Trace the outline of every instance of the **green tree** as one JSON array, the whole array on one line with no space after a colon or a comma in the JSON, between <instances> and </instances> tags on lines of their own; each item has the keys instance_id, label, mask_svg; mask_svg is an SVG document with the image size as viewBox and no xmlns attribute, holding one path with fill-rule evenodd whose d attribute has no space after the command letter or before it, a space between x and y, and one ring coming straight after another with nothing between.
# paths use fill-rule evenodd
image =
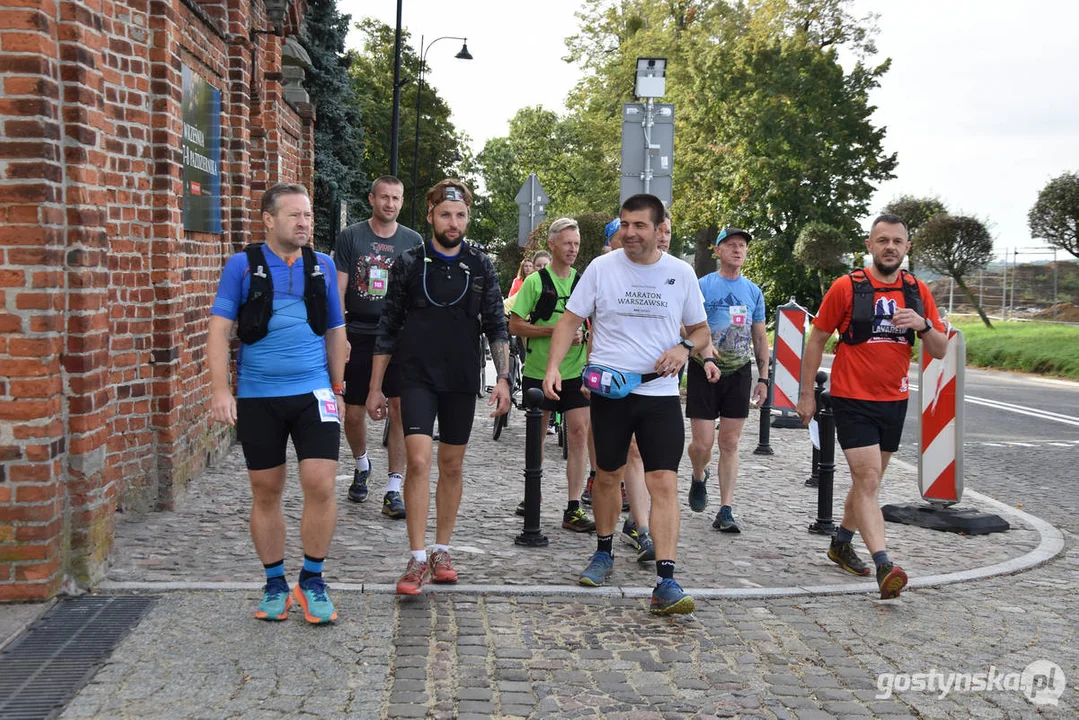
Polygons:
<instances>
[{"instance_id":1,"label":"green tree","mask_svg":"<svg viewBox=\"0 0 1079 720\"><path fill-rule=\"evenodd\" d=\"M1065 250L1074 256L1079 257L1079 173L1065 173L1049 182L1041 191L1035 204L1028 213L1028 223L1033 236L1044 239L1052 246Z\"/></svg>"},{"instance_id":2,"label":"green tree","mask_svg":"<svg viewBox=\"0 0 1079 720\"><path fill-rule=\"evenodd\" d=\"M906 222L911 242L917 244L917 232L929 219L936 215L947 213L947 208L939 198L931 197L921 198L909 195L904 195L893 200L882 209L882 213L898 215ZM908 258L911 272L915 270L913 258Z\"/></svg>"},{"instance_id":3,"label":"green tree","mask_svg":"<svg viewBox=\"0 0 1079 720\"><path fill-rule=\"evenodd\" d=\"M364 162L373 178L389 172L392 113L395 29L382 22L365 17L356 27L365 35L363 52L350 52L348 59L352 86L361 104L367 141L364 151ZM416 230L424 233L426 210L424 197L428 189L442 178L455 177L470 181L463 169L467 162L467 137L459 133L449 118L451 111L432 84L433 72L429 66L424 69L424 83L421 100L418 187ZM416 127L416 96L420 70L420 60L412 46L410 33L402 31L402 84L400 97L398 173L404 185L404 203L400 221L409 226L413 198L417 191L412 184L412 175L415 164L414 132Z\"/></svg>"},{"instance_id":4,"label":"green tree","mask_svg":"<svg viewBox=\"0 0 1079 720\"><path fill-rule=\"evenodd\" d=\"M303 83L316 109L315 126L315 176L314 180L315 244L319 250L329 250L335 241L332 232L338 211L335 200L348 203L350 218L368 210L365 200L368 182L364 169L364 130L360 108L348 76L347 64L343 56L345 38L349 28L350 16L339 14L334 0L309 0L299 36L300 43L313 62Z\"/></svg>"},{"instance_id":5,"label":"green tree","mask_svg":"<svg viewBox=\"0 0 1079 720\"><path fill-rule=\"evenodd\" d=\"M992 256L993 242L985 223L973 217L938 214L929 219L919 230L917 244L913 248L913 253L920 262L933 271L952 278L975 308L986 327L993 327L976 297L964 280L973 272L985 268Z\"/></svg>"},{"instance_id":6,"label":"green tree","mask_svg":"<svg viewBox=\"0 0 1079 720\"><path fill-rule=\"evenodd\" d=\"M819 286L822 295L827 289L832 279L844 272L847 268L846 255L857 250L857 239L839 229L815 220L803 227L795 243L793 254L798 262L817 273Z\"/></svg>"}]
</instances>

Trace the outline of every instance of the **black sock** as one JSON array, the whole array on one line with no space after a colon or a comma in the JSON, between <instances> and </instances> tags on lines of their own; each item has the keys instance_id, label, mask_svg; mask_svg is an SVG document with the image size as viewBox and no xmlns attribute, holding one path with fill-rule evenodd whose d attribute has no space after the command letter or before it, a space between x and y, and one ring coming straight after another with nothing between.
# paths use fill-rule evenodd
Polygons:
<instances>
[{"instance_id":1,"label":"black sock","mask_svg":"<svg viewBox=\"0 0 1079 720\"><path fill-rule=\"evenodd\" d=\"M601 552L605 552L613 556L613 533L612 535L602 536L597 536L597 551Z\"/></svg>"},{"instance_id":2,"label":"black sock","mask_svg":"<svg viewBox=\"0 0 1079 720\"><path fill-rule=\"evenodd\" d=\"M662 579L674 579L675 561L671 560L659 560L656 562L657 576Z\"/></svg>"},{"instance_id":3,"label":"black sock","mask_svg":"<svg viewBox=\"0 0 1079 720\"><path fill-rule=\"evenodd\" d=\"M304 557L304 566L301 570L299 577L299 582L302 583L312 577L321 577L322 573L322 564L326 558L314 558L305 554Z\"/></svg>"},{"instance_id":4,"label":"black sock","mask_svg":"<svg viewBox=\"0 0 1079 720\"><path fill-rule=\"evenodd\" d=\"M872 554L872 558L877 568L880 568L881 566L890 562L887 552L882 550Z\"/></svg>"},{"instance_id":5,"label":"black sock","mask_svg":"<svg viewBox=\"0 0 1079 720\"><path fill-rule=\"evenodd\" d=\"M566 514L575 512L580 509L580 500L572 500L568 501L567 505Z\"/></svg>"},{"instance_id":6,"label":"black sock","mask_svg":"<svg viewBox=\"0 0 1079 720\"><path fill-rule=\"evenodd\" d=\"M833 545L840 545L852 542L854 532L840 525L832 542Z\"/></svg>"}]
</instances>

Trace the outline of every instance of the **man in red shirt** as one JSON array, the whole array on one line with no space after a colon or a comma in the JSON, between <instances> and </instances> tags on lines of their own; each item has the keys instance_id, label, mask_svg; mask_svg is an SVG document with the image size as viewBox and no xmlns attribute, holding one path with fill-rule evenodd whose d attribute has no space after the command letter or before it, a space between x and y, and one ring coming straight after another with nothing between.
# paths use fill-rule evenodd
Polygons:
<instances>
[{"instance_id":1,"label":"man in red shirt","mask_svg":"<svg viewBox=\"0 0 1079 720\"><path fill-rule=\"evenodd\" d=\"M804 351L798 414L806 425L815 414L814 381L827 339L838 329L840 338L832 368L830 389L837 437L851 471L852 486L846 498L843 520L829 549L828 557L852 574L867 575L871 572L850 544L856 530L873 556L882 600L898 597L908 578L902 569L889 560L885 547L884 522L878 499L880 481L893 453L898 449L906 413L911 350L915 336L920 337L928 354L936 359L945 356L948 338L928 286L899 268L911 247L906 223L897 215L885 214L874 220L866 246L874 261L871 266L836 279L823 299Z\"/></svg>"}]
</instances>

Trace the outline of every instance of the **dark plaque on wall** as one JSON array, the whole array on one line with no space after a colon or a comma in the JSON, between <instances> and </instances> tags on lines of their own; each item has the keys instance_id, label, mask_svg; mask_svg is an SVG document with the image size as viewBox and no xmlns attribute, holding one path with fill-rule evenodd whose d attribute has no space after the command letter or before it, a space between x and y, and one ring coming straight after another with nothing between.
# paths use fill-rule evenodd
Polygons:
<instances>
[{"instance_id":1,"label":"dark plaque on wall","mask_svg":"<svg viewBox=\"0 0 1079 720\"><path fill-rule=\"evenodd\" d=\"M185 230L220 234L222 230L220 182L220 139L221 93L185 65L182 69L182 119L183 123L182 142L183 170L183 222Z\"/></svg>"}]
</instances>

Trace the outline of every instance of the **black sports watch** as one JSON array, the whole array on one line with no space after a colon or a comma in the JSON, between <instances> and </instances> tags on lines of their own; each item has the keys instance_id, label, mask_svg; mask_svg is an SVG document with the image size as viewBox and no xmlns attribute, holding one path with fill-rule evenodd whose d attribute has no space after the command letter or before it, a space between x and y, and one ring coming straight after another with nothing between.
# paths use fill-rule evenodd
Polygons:
<instances>
[{"instance_id":1,"label":"black sports watch","mask_svg":"<svg viewBox=\"0 0 1079 720\"><path fill-rule=\"evenodd\" d=\"M929 331L933 329L933 324L928 318L924 318L925 322L925 326L919 332L918 330L918 335L923 335Z\"/></svg>"},{"instance_id":2,"label":"black sports watch","mask_svg":"<svg viewBox=\"0 0 1079 720\"><path fill-rule=\"evenodd\" d=\"M757 381L758 383L762 383L766 385L770 384L769 383L769 379L761 377L759 377Z\"/></svg>"},{"instance_id":3,"label":"black sports watch","mask_svg":"<svg viewBox=\"0 0 1079 720\"><path fill-rule=\"evenodd\" d=\"M690 340L686 338L680 338L679 345L685 348L692 354L695 348L695 344Z\"/></svg>"}]
</instances>

